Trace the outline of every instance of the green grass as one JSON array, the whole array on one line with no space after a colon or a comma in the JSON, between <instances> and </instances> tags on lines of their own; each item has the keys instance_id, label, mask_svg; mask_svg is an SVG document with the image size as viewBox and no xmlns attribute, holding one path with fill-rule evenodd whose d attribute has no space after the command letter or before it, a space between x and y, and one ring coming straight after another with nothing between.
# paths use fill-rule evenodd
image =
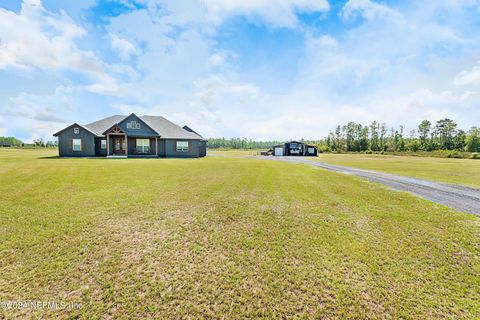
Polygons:
<instances>
[{"instance_id":1,"label":"green grass","mask_svg":"<svg viewBox=\"0 0 480 320\"><path fill-rule=\"evenodd\" d=\"M26 150L6 151L0 150L0 301L32 300L81 303L80 311L58 310L0 310L0 318L26 317L98 319L175 318L284 318L431 319L454 318L474 319L480 317L480 224L478 218L355 178L302 165L242 158L213 157L187 160L165 159L129 159L125 160L48 158L52 151Z\"/></svg>"},{"instance_id":2,"label":"green grass","mask_svg":"<svg viewBox=\"0 0 480 320\"><path fill-rule=\"evenodd\" d=\"M262 150L256 149L232 149L228 150L212 149L208 149L208 155L214 156L233 157L238 157L255 156L259 155Z\"/></svg>"},{"instance_id":3,"label":"green grass","mask_svg":"<svg viewBox=\"0 0 480 320\"><path fill-rule=\"evenodd\" d=\"M466 185L476 187L480 187L480 160L439 158L427 157L401 156L372 155L360 154L321 154L315 160L333 164L349 166L364 169L381 171L400 175L420 178L449 183Z\"/></svg>"}]
</instances>

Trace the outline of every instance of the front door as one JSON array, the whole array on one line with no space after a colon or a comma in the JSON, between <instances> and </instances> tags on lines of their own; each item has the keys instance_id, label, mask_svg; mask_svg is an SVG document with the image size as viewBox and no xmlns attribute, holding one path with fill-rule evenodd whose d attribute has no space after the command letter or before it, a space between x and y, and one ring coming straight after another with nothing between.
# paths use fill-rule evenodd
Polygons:
<instances>
[{"instance_id":1,"label":"front door","mask_svg":"<svg viewBox=\"0 0 480 320\"><path fill-rule=\"evenodd\" d=\"M125 154L125 137L121 136L117 137L114 137L113 140L113 153L116 154Z\"/></svg>"}]
</instances>

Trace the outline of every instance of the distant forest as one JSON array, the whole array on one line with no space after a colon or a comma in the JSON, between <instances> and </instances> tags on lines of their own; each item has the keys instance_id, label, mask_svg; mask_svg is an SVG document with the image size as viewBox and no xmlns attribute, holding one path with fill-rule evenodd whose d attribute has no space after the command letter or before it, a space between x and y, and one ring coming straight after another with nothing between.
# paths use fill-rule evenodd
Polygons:
<instances>
[{"instance_id":1,"label":"distant forest","mask_svg":"<svg viewBox=\"0 0 480 320\"><path fill-rule=\"evenodd\" d=\"M351 122L345 125L336 127L335 131L329 133L328 137L321 142L320 146L323 151L332 151L343 152L386 151L394 152L413 151L411 152L424 151L451 150L473 152L480 152L480 128L474 127L467 131L458 128L457 123L450 119L442 119L433 124L427 120L423 120L416 129L410 131L405 134L403 126L396 128L388 128L385 123L379 123L375 121L368 126L364 126Z\"/></svg>"},{"instance_id":2,"label":"distant forest","mask_svg":"<svg viewBox=\"0 0 480 320\"><path fill-rule=\"evenodd\" d=\"M14 137L0 137L0 146L8 145L9 146L22 146L23 144L23 142L22 141L17 139Z\"/></svg>"},{"instance_id":3,"label":"distant forest","mask_svg":"<svg viewBox=\"0 0 480 320\"><path fill-rule=\"evenodd\" d=\"M42 139L37 139L32 142L34 143L25 143L22 141L14 137L6 137L0 136L0 147L3 146L24 147L54 147L58 146L57 141L46 141L46 142Z\"/></svg>"},{"instance_id":4,"label":"distant forest","mask_svg":"<svg viewBox=\"0 0 480 320\"><path fill-rule=\"evenodd\" d=\"M218 138L208 138L208 147L212 149L220 149L218 148L225 149L267 149L272 148L272 146L281 144L286 142L284 141L254 141L250 139L244 139L236 138L232 139ZM318 145L322 142L321 140L313 141L309 141L302 139L298 141L314 145Z\"/></svg>"},{"instance_id":5,"label":"distant forest","mask_svg":"<svg viewBox=\"0 0 480 320\"><path fill-rule=\"evenodd\" d=\"M467 131L458 128L458 124L450 119L442 119L433 124L427 120L423 120L416 129L405 133L403 125L398 128L390 127L385 124L374 121L369 126L350 122L345 125L338 125L335 130L330 132L326 138L318 140L299 140L306 143L316 145L321 152L409 152L426 151L449 150L455 151L480 152L480 128L473 127ZM231 149L267 149L286 141L256 141L245 139L210 138L208 144L209 148L216 149L220 148Z\"/></svg>"}]
</instances>

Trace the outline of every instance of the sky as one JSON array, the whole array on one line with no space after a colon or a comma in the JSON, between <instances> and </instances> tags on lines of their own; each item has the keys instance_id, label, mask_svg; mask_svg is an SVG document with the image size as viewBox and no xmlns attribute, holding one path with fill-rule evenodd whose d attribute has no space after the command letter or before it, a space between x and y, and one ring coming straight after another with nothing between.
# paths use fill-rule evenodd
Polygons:
<instances>
[{"instance_id":1,"label":"sky","mask_svg":"<svg viewBox=\"0 0 480 320\"><path fill-rule=\"evenodd\" d=\"M325 136L338 125L352 121L368 124L374 120L393 126L404 125L407 130L414 129L423 118L433 122L446 117L456 120L462 129L480 125L480 0L234 0L23 0L0 0L0 136L14 136L28 142L38 139L53 140L52 134L74 122L85 124L115 114L161 115L181 125L187 125L206 137L242 137L260 140L317 139Z\"/></svg>"}]
</instances>

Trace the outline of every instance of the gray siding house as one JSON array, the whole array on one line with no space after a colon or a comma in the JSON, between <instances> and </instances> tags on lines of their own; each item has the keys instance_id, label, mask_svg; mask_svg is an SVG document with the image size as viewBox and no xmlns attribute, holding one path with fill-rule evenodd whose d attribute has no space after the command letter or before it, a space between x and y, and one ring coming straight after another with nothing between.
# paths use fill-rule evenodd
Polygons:
<instances>
[{"instance_id":1,"label":"gray siding house","mask_svg":"<svg viewBox=\"0 0 480 320\"><path fill-rule=\"evenodd\" d=\"M187 126L181 127L160 116L138 116L132 113L128 116L116 115L85 125L75 123L54 134L58 139L59 157L100 157L115 158L138 157L164 157L193 158L206 156L206 149L207 141L199 134Z\"/></svg>"}]
</instances>

